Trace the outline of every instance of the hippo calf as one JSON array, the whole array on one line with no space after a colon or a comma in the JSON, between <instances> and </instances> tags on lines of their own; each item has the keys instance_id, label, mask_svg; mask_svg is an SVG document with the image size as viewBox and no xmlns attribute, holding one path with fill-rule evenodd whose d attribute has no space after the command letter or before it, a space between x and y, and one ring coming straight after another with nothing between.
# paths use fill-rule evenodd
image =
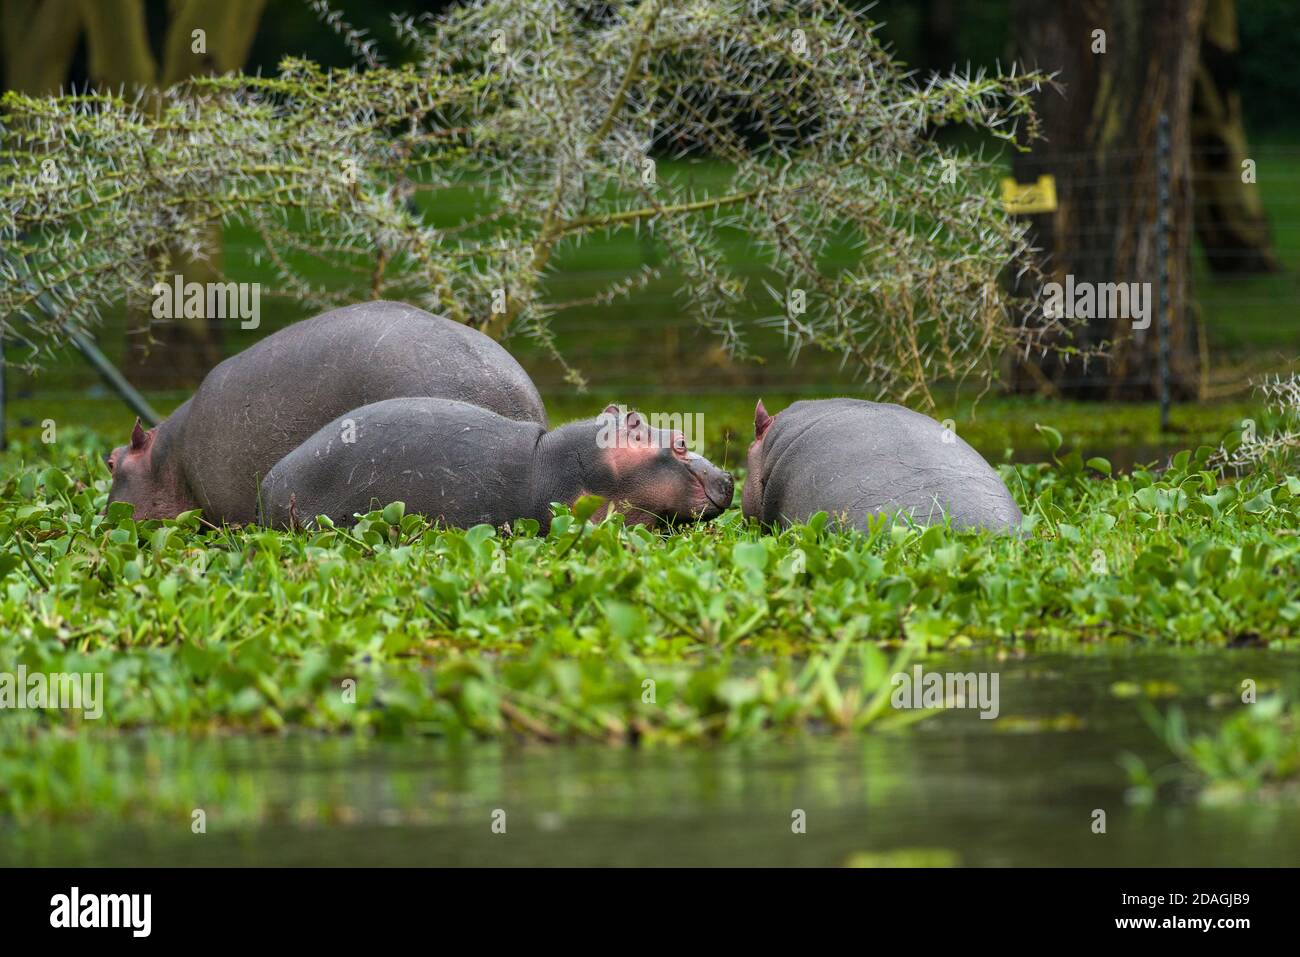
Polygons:
<instances>
[{"instance_id":1,"label":"hippo calf","mask_svg":"<svg viewBox=\"0 0 1300 957\"><path fill-rule=\"evenodd\" d=\"M571 504L586 493L604 497L609 509L624 512L627 523L655 526L714 518L732 504L734 477L688 449L681 432L653 429L639 413L610 406L597 418L568 424L549 432L537 423L515 421L487 409L452 400L400 397L354 409L321 429L278 462L261 483L261 524L289 529L324 514L340 526L354 524L354 516L400 500L408 510L457 528L483 523L498 525L526 517L537 520L543 530L549 529L552 502Z\"/></svg>"},{"instance_id":2,"label":"hippo calf","mask_svg":"<svg viewBox=\"0 0 1300 957\"><path fill-rule=\"evenodd\" d=\"M514 358L492 339L469 327L400 302L376 301L340 308L286 327L216 366L205 378L194 396L157 427L145 432L137 421L129 443L114 450L106 460L113 478L108 500L131 502L139 519L169 518L198 507L209 522L237 524L255 520L258 484L274 465L326 424L348 410L386 399L430 395L479 405L509 419L546 427L546 412L534 384Z\"/></svg>"},{"instance_id":3,"label":"hippo calf","mask_svg":"<svg viewBox=\"0 0 1300 957\"><path fill-rule=\"evenodd\" d=\"M845 398L796 402L775 416L769 416L760 400L755 411L755 438L748 452L748 474L741 497L744 516L781 527L823 511L853 527L865 530L870 519L878 514L902 515L919 524L942 523L948 516L956 528L978 527L1017 532L1023 516L996 472L974 449L935 420L900 406Z\"/></svg>"}]
</instances>

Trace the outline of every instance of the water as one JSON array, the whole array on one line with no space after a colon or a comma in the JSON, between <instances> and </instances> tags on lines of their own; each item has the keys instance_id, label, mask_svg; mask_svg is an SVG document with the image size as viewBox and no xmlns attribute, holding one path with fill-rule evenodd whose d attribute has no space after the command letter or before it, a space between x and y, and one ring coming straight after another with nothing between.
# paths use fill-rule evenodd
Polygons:
<instances>
[{"instance_id":1,"label":"water","mask_svg":"<svg viewBox=\"0 0 1300 957\"><path fill-rule=\"evenodd\" d=\"M1300 694L1294 655L1253 649L1150 651L1101 648L997 661L981 654L930 658L926 671L998 671L1001 717L982 721L976 711L949 711L902 732L840 736L821 734L751 746L639 750L602 747L357 741L310 737L210 739L194 745L223 770L234 792L257 794L261 809L252 825L231 826L213 812L204 835L193 835L188 820L147 828L71 825L0 831L0 863L134 865L840 865L855 860L868 864L999 865L1255 866L1300 864L1300 807L1294 801L1207 805L1190 786L1174 784L1146 807L1127 801L1128 777L1117 760L1123 751L1139 755L1152 767L1170 763L1169 753L1141 717L1135 701L1112 693L1114 683L1154 681L1171 686L1158 708L1177 702L1196 726L1226 717L1231 708L1211 708L1210 695L1237 696L1244 677ZM505 811L506 834L492 833L493 811ZM1095 809L1106 811L1106 834L1091 830ZM792 813L806 814L806 834L792 833Z\"/></svg>"}]
</instances>

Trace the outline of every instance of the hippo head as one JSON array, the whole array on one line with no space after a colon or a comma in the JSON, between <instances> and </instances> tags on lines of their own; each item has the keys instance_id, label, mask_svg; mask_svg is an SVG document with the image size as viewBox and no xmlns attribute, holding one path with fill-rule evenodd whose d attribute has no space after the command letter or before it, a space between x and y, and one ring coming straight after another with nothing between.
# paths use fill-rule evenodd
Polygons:
<instances>
[{"instance_id":1,"label":"hippo head","mask_svg":"<svg viewBox=\"0 0 1300 957\"><path fill-rule=\"evenodd\" d=\"M742 512L747 517L762 518L762 496L763 490L762 473L764 461L764 439L776 418L768 414L760 398L755 408L755 437L748 450L747 463L747 474L742 493Z\"/></svg>"},{"instance_id":2,"label":"hippo head","mask_svg":"<svg viewBox=\"0 0 1300 957\"><path fill-rule=\"evenodd\" d=\"M112 483L107 500L108 504L119 501L134 505L134 519L141 520L171 518L196 505L178 489L176 482L158 478L161 471L156 460L155 449L159 428L144 430L137 416L128 444L117 447L104 458L112 477Z\"/></svg>"},{"instance_id":3,"label":"hippo head","mask_svg":"<svg viewBox=\"0 0 1300 957\"><path fill-rule=\"evenodd\" d=\"M610 405L596 420L595 457L580 454L582 491L606 497L611 507L624 513L629 524L663 525L713 519L732 504L735 477L690 450L682 432L652 428L642 414Z\"/></svg>"}]
</instances>

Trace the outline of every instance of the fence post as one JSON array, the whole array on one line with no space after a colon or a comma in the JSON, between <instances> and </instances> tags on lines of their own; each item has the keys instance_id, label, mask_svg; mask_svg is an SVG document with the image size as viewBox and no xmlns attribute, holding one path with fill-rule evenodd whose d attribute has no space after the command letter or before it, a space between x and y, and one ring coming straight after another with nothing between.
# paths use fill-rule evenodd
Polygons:
<instances>
[{"instance_id":1,"label":"fence post","mask_svg":"<svg viewBox=\"0 0 1300 957\"><path fill-rule=\"evenodd\" d=\"M1169 118L1167 113L1162 112L1159 117L1157 143L1157 173L1158 179L1157 200L1158 314L1157 318L1160 430L1162 434L1168 432L1170 411L1169 324L1170 297L1168 268L1170 216L1170 161Z\"/></svg>"}]
</instances>

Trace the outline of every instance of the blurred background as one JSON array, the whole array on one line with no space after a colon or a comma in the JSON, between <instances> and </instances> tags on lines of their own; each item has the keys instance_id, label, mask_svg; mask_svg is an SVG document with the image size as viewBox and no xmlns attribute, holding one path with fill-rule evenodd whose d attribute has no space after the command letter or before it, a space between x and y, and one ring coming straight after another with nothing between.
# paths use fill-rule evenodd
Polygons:
<instances>
[{"instance_id":1,"label":"blurred background","mask_svg":"<svg viewBox=\"0 0 1300 957\"><path fill-rule=\"evenodd\" d=\"M1047 140L1017 157L961 130L936 130L934 136L996 151L1006 175L1028 184L1047 174L1056 180L1057 209L1033 216L1037 242L1056 276L1155 282L1157 265L1151 252L1158 207L1157 115L1170 112L1172 249L1168 377L1174 401L1235 410L1262 375L1289 370L1300 350L1297 273L1300 260L1300 123L1295 114L1300 5L1288 0L1100 0L1087 4L1029 0L882 0L869 6L888 42L921 79L931 71L1004 67L1013 61L1058 72L1066 91L1046 91L1038 103ZM374 39L386 63L401 63L403 50L391 30L391 14L434 14L448 5L437 0L336 0L327 7L289 0L0 0L0 73L7 89L44 94L75 86L172 83L199 72L274 72L284 56L303 56L332 67L357 65L353 50L327 21L331 10ZM791 363L778 330L753 324L751 359L734 360L684 314L669 264L660 278L624 301L565 311L554 322L559 348L592 385L589 396L575 396L558 367L525 341L509 341L561 419L609 399L692 396L691 408L753 395L852 394L858 386L836 357L807 352ZM220 322L152 327L119 309L97 331L100 349L163 413L183 399L219 359L312 311L288 297L263 297L261 328L248 332ZM1111 363L1065 366L1005 357L999 389L1070 410L1077 401L1152 401L1160 390L1153 338L1123 347ZM130 416L81 357L71 352L37 375L10 370L5 383L10 431L38 423L52 403L75 410L71 417L115 435ZM562 259L548 286L557 299L576 300L662 255L651 232L582 247ZM215 265L236 280L274 282L254 236L231 227ZM210 55L194 56L185 41L191 20L221 34ZM709 158L674 160L704 185L723 174ZM444 194L425 210L434 221L460 219L457 196ZM1154 76L1194 75L1188 96L1152 88ZM767 295L751 295L755 320L774 311ZM1176 412L1170 429L1197 431L1185 414ZM734 260L745 267L745 236L736 236ZM1095 51L1095 29L1105 32L1103 57ZM1107 329L1089 327L1084 333L1104 339Z\"/></svg>"}]
</instances>

